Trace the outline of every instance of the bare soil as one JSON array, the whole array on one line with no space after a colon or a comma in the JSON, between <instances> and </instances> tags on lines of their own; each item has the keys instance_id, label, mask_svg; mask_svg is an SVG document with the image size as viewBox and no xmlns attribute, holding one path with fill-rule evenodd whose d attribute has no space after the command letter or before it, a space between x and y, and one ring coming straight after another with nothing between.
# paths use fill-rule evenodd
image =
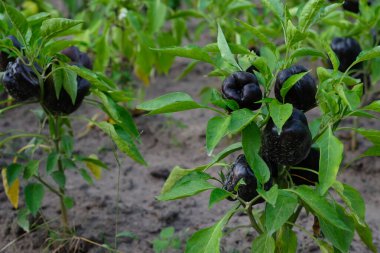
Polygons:
<instances>
[{"instance_id":1,"label":"bare soil","mask_svg":"<svg viewBox=\"0 0 380 253\"><path fill-rule=\"evenodd\" d=\"M192 198L170 202L160 202L155 199L171 169L178 164L185 169L208 163L212 159L205 154L205 132L207 120L214 114L201 109L169 115L143 116L136 118L142 141L139 147L149 164L148 168L138 165L120 153L120 170L114 156L112 141L95 128L76 143L75 152L86 155L95 153L109 165L109 171L104 171L102 179L89 186L78 174L68 171L68 193L75 198L76 206L69 211L70 219L78 235L101 244L106 243L114 246L115 231L129 231L135 234L136 238L119 238L117 248L122 252L153 252L152 243L162 229L169 226L173 226L182 243L182 249L172 250L168 252L183 252L186 239L196 230L211 225L221 217L234 204L225 200L218 204L211 210L208 209L208 192ZM342 181L351 184L361 192L367 204L367 220L372 229L376 245L380 249L380 188L378 183L380 171L380 158L366 158L357 162L351 167L341 173L339 177ZM50 251L47 247L48 232L42 228L25 235L16 223L16 211L12 209L0 185L0 251L6 253L26 252L31 253ZM174 91L184 91L199 99L199 92L205 86L219 87L220 79L205 77L210 68L206 65L199 65L191 74L181 81L174 80L184 67L184 62L179 61L168 76L155 79L147 90L147 100ZM0 132L18 129L29 132L37 129L38 121L30 110L39 107L36 105L12 111L0 116ZM222 252L250 252L250 246L256 234L249 229L239 229L222 240ZM48 227L54 231L59 226L59 203L57 197L51 194L46 194L42 209L44 221L52 221ZM347 154L344 161L349 161L370 145L359 137L359 149L353 152L348 150L349 138L347 133L343 132L338 135L344 141ZM304 233L298 232L299 252L319 252L319 250ZM313 217L303 212L298 223L311 232ZM356 236L350 252L361 253L369 252ZM250 224L248 218L243 215L238 215L231 220L229 226ZM12 158L6 155L21 147L21 143L17 142L1 151L5 158L1 163ZM107 252L107 250L88 243L82 245L82 252ZM85 105L72 116L84 113L90 116L95 114L96 110ZM380 123L360 120L360 126L379 129ZM75 121L76 134L84 130L83 122ZM219 145L219 149L235 140L227 138ZM311 111L308 115L309 119L315 117L316 112ZM214 167L212 173L217 173L220 168ZM1 250L7 243L11 244L5 250ZM236 155L227 159L231 163Z\"/></svg>"}]
</instances>

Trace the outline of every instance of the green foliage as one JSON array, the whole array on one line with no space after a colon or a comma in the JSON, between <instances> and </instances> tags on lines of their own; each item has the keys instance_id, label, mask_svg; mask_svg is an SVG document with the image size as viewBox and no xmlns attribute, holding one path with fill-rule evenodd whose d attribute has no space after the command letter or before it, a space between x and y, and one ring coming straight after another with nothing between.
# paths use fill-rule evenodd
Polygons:
<instances>
[{"instance_id":1,"label":"green foliage","mask_svg":"<svg viewBox=\"0 0 380 253\"><path fill-rule=\"evenodd\" d=\"M378 130L353 127L338 128L342 120L354 117L378 119L377 114L380 110L378 100L364 107L363 80L355 79L354 72L360 72L378 80L375 67L379 58L378 47L370 43L369 30L377 25L380 20L375 14L380 10L378 4L370 7L361 0L359 14L349 14L342 10L340 4L333 4L318 0L305 2L264 0L250 5L244 1L235 4L243 7L233 15L230 8L233 1L219 2L210 0L200 2L191 9L179 10L174 13L175 17L195 18L200 21L197 29L201 32L208 27L216 42L199 47L194 45L161 48L156 50L168 55L188 58L193 60L184 70L182 76L190 72L200 60L214 67L209 76L227 77L233 72L245 70L251 66L264 94L261 107L257 112L238 107L235 101L225 99L217 90L206 88L202 89L202 103L198 104L190 96L180 93L170 93L144 103L138 107L152 114L197 109L210 109L218 113L207 122L205 150L210 155L226 136L237 135L236 143L231 145L214 158L223 159L236 152L242 150L257 182L257 196L249 202L239 198L238 185L246 185L245 180L240 180L234 191L229 193L213 185L209 202L210 207L226 198L238 199L240 206L250 218L251 225L259 234L252 243L252 252L295 252L297 248L297 237L293 229L301 210L305 209L318 219L325 238L312 237L323 252L331 252L335 249L347 253L356 230L362 240L373 252L377 252L372 241L372 234L365 220L365 204L357 190L338 181L337 176L342 165L344 153L343 144L336 133L338 129L356 131L374 145L353 160L368 156L380 156ZM279 72L293 65L312 61L315 72L309 66L309 71L293 75L285 81L280 92L283 97L308 73L317 75L317 105L321 115L308 124L313 138L313 146L317 146L320 153L317 171L306 168L305 172L318 174L318 180L313 187L303 185L297 186L292 179L293 175L288 166L271 163L269 154L261 154L262 130L271 118L279 132L292 113L294 105L286 104L271 97L272 90ZM226 222L224 217L219 223L196 232L188 241L186 248L187 252L219 252L222 227ZM347 70L340 72L340 57L330 48L330 42L336 36L356 38L364 49ZM204 178L216 160L212 159L210 163L188 170L175 167L164 186L163 193L174 192L178 184L194 173L202 171ZM181 189L180 197L189 197L208 189L207 184L195 187L191 192ZM266 202L264 210L254 207L258 198ZM336 191L343 202L331 198L330 191ZM225 184L226 176L219 172L219 183ZM162 108L174 108L177 102L179 106L177 110L167 110ZM253 45L256 51L246 51ZM226 217L230 218L232 208ZM197 179L192 187L199 183ZM209 22L215 17L215 22ZM359 71L357 66L363 66Z\"/></svg>"}]
</instances>

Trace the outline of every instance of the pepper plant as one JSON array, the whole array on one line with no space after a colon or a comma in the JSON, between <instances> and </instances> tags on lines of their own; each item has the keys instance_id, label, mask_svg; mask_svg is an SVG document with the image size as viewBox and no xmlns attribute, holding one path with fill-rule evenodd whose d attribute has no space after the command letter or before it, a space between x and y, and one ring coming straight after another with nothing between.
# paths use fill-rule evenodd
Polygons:
<instances>
[{"instance_id":1,"label":"pepper plant","mask_svg":"<svg viewBox=\"0 0 380 253\"><path fill-rule=\"evenodd\" d=\"M139 134L130 113L117 103L130 101L132 98L122 91L103 73L92 71L92 61L87 54L72 46L74 42L66 38L69 34L75 33L77 28L83 21L60 18L52 18L49 13L38 13L27 18L15 8L2 2L0 8L5 17L2 27L0 44L1 56L1 84L11 97L0 104L7 105L0 110L0 117L6 117L13 110L39 103L36 110L39 120L36 132L26 132L20 129L0 133L0 147L3 151L5 146L19 139L25 140L23 146L17 147L18 151L13 154L13 161L5 157L5 152L0 152L1 160L6 163L2 171L2 176L5 192L14 208L19 209L19 196L24 196L25 206L18 210L18 223L24 230L29 231L29 223L27 217L31 215L36 216L40 211L46 190L50 191L58 197L60 204L62 227L65 234L71 230L68 209L73 207L75 200L66 192L66 186L73 172L89 183L93 183L92 176L99 179L103 170L107 169L107 165L97 158L96 154L79 154L74 150L76 139L72 125L73 120L82 122L98 128L110 137L117 148L136 162L146 164L137 147L139 140ZM104 121L88 118L80 112L75 112L83 102L101 110L109 116L110 121Z\"/></svg>"},{"instance_id":2,"label":"pepper plant","mask_svg":"<svg viewBox=\"0 0 380 253\"><path fill-rule=\"evenodd\" d=\"M257 233L252 243L252 252L297 252L297 228L309 236L323 252L348 252L355 233L371 251L377 252L370 227L366 222L364 200L355 188L340 181L337 177L339 171L349 168L353 162L364 157L380 155L380 147L378 142L379 130L342 126L345 120L355 117L378 120L380 101L376 100L367 105L362 105L363 82L350 76L350 70L362 63L370 64L380 57L380 46L368 47L357 55L344 72L340 71L339 57L330 46L331 41L326 38L320 41L315 36L318 28L322 31L327 17L335 12L341 13L339 4L332 4L319 0L311 0L297 6L289 6L283 1L262 1L262 6L272 14L268 18L283 34L282 40L274 40L259 29L244 21L237 20L237 25L249 32L260 42L260 54L249 50L238 42L229 44L218 24L217 43L199 47L173 47L159 50L170 54L212 64L215 68L209 75L223 77L222 89L209 89L207 101L197 102L188 94L181 92L170 93L140 104L138 108L148 111L150 115L198 109L212 111L218 113L208 121L206 132L206 151L212 157L210 163L187 169L174 167L157 200L166 201L190 197L205 191L210 191L210 207L226 199L237 201L215 225L196 231L187 242L185 253L220 252L220 242L227 224L234 215L244 213L249 217L250 225ZM337 131L355 131L373 144L366 151L353 160L343 164L344 145L337 135ZM240 154L227 172L221 171L217 178L210 170L232 154ZM297 223L301 210L306 211L314 219L313 232ZM214 154L222 138L233 135L239 141ZM320 115L312 120L306 118L311 108ZM319 66L306 64L317 57ZM323 67L322 61L331 63L331 69ZM373 13L379 13L379 5L374 5ZM366 6L365 1L360 1L360 6ZM309 45L322 45L313 47Z\"/></svg>"}]
</instances>

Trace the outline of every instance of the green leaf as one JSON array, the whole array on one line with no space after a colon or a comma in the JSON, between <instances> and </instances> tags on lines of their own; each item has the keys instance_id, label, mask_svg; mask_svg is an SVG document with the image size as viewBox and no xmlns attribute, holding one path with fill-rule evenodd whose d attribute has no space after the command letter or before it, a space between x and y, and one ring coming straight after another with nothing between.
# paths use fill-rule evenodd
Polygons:
<instances>
[{"instance_id":1,"label":"green leaf","mask_svg":"<svg viewBox=\"0 0 380 253\"><path fill-rule=\"evenodd\" d=\"M264 233L255 238L255 239L252 244L252 248L251 252L254 253L274 253L275 251L275 241L273 238L273 237L266 233Z\"/></svg>"},{"instance_id":2,"label":"green leaf","mask_svg":"<svg viewBox=\"0 0 380 253\"><path fill-rule=\"evenodd\" d=\"M311 187L306 186L302 185L295 189L288 190L295 193L302 199L302 201L310 208L312 213L316 215L321 219L322 219L338 228L350 231L346 224L342 221L336 211L334 206L324 197L319 195L317 191L312 189Z\"/></svg>"},{"instance_id":3,"label":"green leaf","mask_svg":"<svg viewBox=\"0 0 380 253\"><path fill-rule=\"evenodd\" d=\"M380 146L371 146L373 147L369 147L361 156L365 157L366 156L380 156Z\"/></svg>"},{"instance_id":4,"label":"green leaf","mask_svg":"<svg viewBox=\"0 0 380 253\"><path fill-rule=\"evenodd\" d=\"M240 142L232 144L224 149L216 155L213 158L211 163L207 165L207 168L212 166L214 164L218 162L226 157L230 154L234 152L242 149L242 144L243 143Z\"/></svg>"},{"instance_id":5,"label":"green leaf","mask_svg":"<svg viewBox=\"0 0 380 253\"><path fill-rule=\"evenodd\" d=\"M352 128L352 130L353 130L360 134L368 140L372 142L374 145L379 146L380 146L380 131L378 130L373 129L357 128Z\"/></svg>"},{"instance_id":6,"label":"green leaf","mask_svg":"<svg viewBox=\"0 0 380 253\"><path fill-rule=\"evenodd\" d=\"M56 167L58 160L59 157L57 153L55 152L53 152L49 154L47 158L46 167L46 171L48 174Z\"/></svg>"},{"instance_id":7,"label":"green leaf","mask_svg":"<svg viewBox=\"0 0 380 253\"><path fill-rule=\"evenodd\" d=\"M203 108L203 106L195 102L188 94L181 92L172 92L174 93L169 93L154 99L144 102L136 107L138 109L150 111L149 115L150 114L157 114L162 113L175 112L199 108Z\"/></svg>"},{"instance_id":8,"label":"green leaf","mask_svg":"<svg viewBox=\"0 0 380 253\"><path fill-rule=\"evenodd\" d=\"M257 191L260 195L261 196L266 200L266 202L273 206L275 205L278 195L279 191L278 190L278 186L276 183L274 186L273 185L269 191L266 191L262 189L257 189Z\"/></svg>"},{"instance_id":9,"label":"green leaf","mask_svg":"<svg viewBox=\"0 0 380 253\"><path fill-rule=\"evenodd\" d=\"M322 44L323 47L325 51L326 51L329 58L329 60L330 60L334 70L337 71L338 71L340 63L340 62L337 56L333 50L332 49L329 43L325 41L323 41ZM322 69L319 70L322 71Z\"/></svg>"},{"instance_id":10,"label":"green leaf","mask_svg":"<svg viewBox=\"0 0 380 253\"><path fill-rule=\"evenodd\" d=\"M31 178L32 176L37 175L39 167L40 161L38 160L32 160L30 161L29 161L25 168L23 178L27 180Z\"/></svg>"},{"instance_id":11,"label":"green leaf","mask_svg":"<svg viewBox=\"0 0 380 253\"><path fill-rule=\"evenodd\" d=\"M284 226L280 231L279 236L276 242L277 246L276 247L279 251L279 253L296 253L297 251L297 236L295 232L288 227L290 226Z\"/></svg>"},{"instance_id":12,"label":"green leaf","mask_svg":"<svg viewBox=\"0 0 380 253\"><path fill-rule=\"evenodd\" d=\"M284 5L282 1L280 0L264 0L263 3L267 8L271 10L280 21L283 21L284 15Z\"/></svg>"},{"instance_id":13,"label":"green leaf","mask_svg":"<svg viewBox=\"0 0 380 253\"><path fill-rule=\"evenodd\" d=\"M276 45L264 34L261 31L247 23L244 22L240 20L237 20L238 22L242 24L244 28L251 32L254 36L255 37L261 41L266 46L272 50L274 53L276 50Z\"/></svg>"},{"instance_id":14,"label":"green leaf","mask_svg":"<svg viewBox=\"0 0 380 253\"><path fill-rule=\"evenodd\" d=\"M201 172L193 172L184 176L178 181L175 184L171 189L164 193L159 195L157 198L158 200L163 201L179 199L184 198L195 195L199 193L207 190L217 188L207 181L211 176L205 173Z\"/></svg>"},{"instance_id":15,"label":"green leaf","mask_svg":"<svg viewBox=\"0 0 380 253\"><path fill-rule=\"evenodd\" d=\"M166 17L167 8L165 4L164 4L159 0L152 0L147 2L148 10L147 14L148 22L148 33L152 34L155 33L159 32L161 27L164 25Z\"/></svg>"},{"instance_id":16,"label":"green leaf","mask_svg":"<svg viewBox=\"0 0 380 253\"><path fill-rule=\"evenodd\" d=\"M96 71L103 72L107 69L106 68L108 65L110 57L110 48L108 45L107 37L107 33L105 33L97 40L94 46L95 48L96 55L94 63L94 70Z\"/></svg>"},{"instance_id":17,"label":"green leaf","mask_svg":"<svg viewBox=\"0 0 380 253\"><path fill-rule=\"evenodd\" d=\"M234 134L239 132L244 128L254 119L257 114L256 114L250 110L245 108L231 112L231 119L228 131L230 132L228 133Z\"/></svg>"},{"instance_id":18,"label":"green leaf","mask_svg":"<svg viewBox=\"0 0 380 253\"><path fill-rule=\"evenodd\" d=\"M163 239L169 239L174 235L175 231L174 227L168 227L163 229L162 229L160 233L160 238Z\"/></svg>"},{"instance_id":19,"label":"green leaf","mask_svg":"<svg viewBox=\"0 0 380 253\"><path fill-rule=\"evenodd\" d=\"M60 171L55 171L51 173L51 175L53 179L57 184L60 188L64 188L66 184L66 177L64 173Z\"/></svg>"},{"instance_id":20,"label":"green leaf","mask_svg":"<svg viewBox=\"0 0 380 253\"><path fill-rule=\"evenodd\" d=\"M194 233L187 242L186 245L185 253L220 253L220 241L223 235L223 231L222 231L224 227L232 216L236 210L230 210L223 218L214 225L200 230Z\"/></svg>"},{"instance_id":21,"label":"green leaf","mask_svg":"<svg viewBox=\"0 0 380 253\"><path fill-rule=\"evenodd\" d=\"M91 185L93 184L93 180L86 170L82 168L82 169L79 170L79 172L82 177L87 183Z\"/></svg>"},{"instance_id":22,"label":"green leaf","mask_svg":"<svg viewBox=\"0 0 380 253\"><path fill-rule=\"evenodd\" d=\"M13 7L9 5L6 5L2 0L2 3L4 7L13 26L23 38L25 41L25 37L28 30L28 24L27 20L23 14Z\"/></svg>"},{"instance_id":23,"label":"green leaf","mask_svg":"<svg viewBox=\"0 0 380 253\"><path fill-rule=\"evenodd\" d=\"M357 57L355 61L351 64L350 68L354 66L358 63L380 57L380 46L377 46L369 50L362 51Z\"/></svg>"},{"instance_id":24,"label":"green leaf","mask_svg":"<svg viewBox=\"0 0 380 253\"><path fill-rule=\"evenodd\" d=\"M361 239L364 243L372 252L377 253L378 251L378 250L375 245L374 245L372 232L368 224L362 225L357 222L355 222L355 227L357 232Z\"/></svg>"},{"instance_id":25,"label":"green leaf","mask_svg":"<svg viewBox=\"0 0 380 253\"><path fill-rule=\"evenodd\" d=\"M190 46L186 47L176 47L156 48L150 48L153 50L165 53L171 55L181 57L188 58L208 63L213 64L214 62L213 60L208 53L201 48L194 46Z\"/></svg>"},{"instance_id":26,"label":"green leaf","mask_svg":"<svg viewBox=\"0 0 380 253\"><path fill-rule=\"evenodd\" d=\"M257 179L262 185L268 181L270 177L270 173L269 169L267 165L259 155L259 150L261 146L261 134L260 130L257 125L252 121L242 132L242 144L245 155L248 163Z\"/></svg>"},{"instance_id":27,"label":"green leaf","mask_svg":"<svg viewBox=\"0 0 380 253\"><path fill-rule=\"evenodd\" d=\"M343 186L343 191L342 193L345 198L346 202L350 207L352 211L353 211L357 214L360 219L365 220L365 202L359 191L354 188L351 186L346 184L342 184Z\"/></svg>"},{"instance_id":28,"label":"green leaf","mask_svg":"<svg viewBox=\"0 0 380 253\"><path fill-rule=\"evenodd\" d=\"M218 47L220 51L222 57L225 61L233 66L235 66L238 70L242 70L241 68L236 61L236 60L233 55L226 40L223 32L219 24L218 25L218 30L217 41Z\"/></svg>"},{"instance_id":29,"label":"green leaf","mask_svg":"<svg viewBox=\"0 0 380 253\"><path fill-rule=\"evenodd\" d=\"M75 104L77 93L78 88L77 87L77 76L75 72L69 69L63 68L64 69L61 68L65 66L63 65L53 65L53 77L55 88L55 93L58 100L59 98L62 86L64 89L69 95L73 104Z\"/></svg>"},{"instance_id":30,"label":"green leaf","mask_svg":"<svg viewBox=\"0 0 380 253\"><path fill-rule=\"evenodd\" d=\"M299 16L299 27L301 31L301 32L305 32L316 20L321 10L324 5L325 1L323 0L309 0L304 6Z\"/></svg>"},{"instance_id":31,"label":"green leaf","mask_svg":"<svg viewBox=\"0 0 380 253\"><path fill-rule=\"evenodd\" d=\"M203 171L204 167L198 167L191 169L185 169L181 168L178 166L177 166L173 168L169 176L165 182L161 190L161 195L166 194L164 193L169 192L178 181L185 176L193 172L199 171Z\"/></svg>"},{"instance_id":32,"label":"green leaf","mask_svg":"<svg viewBox=\"0 0 380 253\"><path fill-rule=\"evenodd\" d=\"M40 208L42 203L43 198L45 193L43 185L38 183L31 183L26 186L24 190L25 198L26 205L30 212L35 216Z\"/></svg>"},{"instance_id":33,"label":"green leaf","mask_svg":"<svg viewBox=\"0 0 380 253\"><path fill-rule=\"evenodd\" d=\"M83 23L83 21L66 19L64 18L52 18L42 22L41 28L40 32L42 37L46 39L50 39L58 36L62 33L78 25Z\"/></svg>"},{"instance_id":34,"label":"green leaf","mask_svg":"<svg viewBox=\"0 0 380 253\"><path fill-rule=\"evenodd\" d=\"M290 217L294 212L294 211L297 206L298 202L297 197L293 194L285 191L279 190L277 199L274 205L267 204L265 211L265 226L267 230L270 235L277 231Z\"/></svg>"},{"instance_id":35,"label":"green leaf","mask_svg":"<svg viewBox=\"0 0 380 253\"><path fill-rule=\"evenodd\" d=\"M172 104L166 106L149 112L148 115L162 114L165 113L171 113L190 110L196 109L205 108L205 107L201 105L194 101L184 101L182 102L176 102Z\"/></svg>"},{"instance_id":36,"label":"green leaf","mask_svg":"<svg viewBox=\"0 0 380 253\"><path fill-rule=\"evenodd\" d=\"M299 57L310 56L325 58L326 58L326 55L321 51L317 49L311 48L298 48L292 53L291 58L294 59Z\"/></svg>"},{"instance_id":37,"label":"green leaf","mask_svg":"<svg viewBox=\"0 0 380 253\"><path fill-rule=\"evenodd\" d=\"M281 133L282 129L282 128L285 123L289 118L292 115L293 107L291 104L282 104L276 100L272 100L272 101L269 105L269 109L271 117L274 123L277 127L278 132Z\"/></svg>"},{"instance_id":38,"label":"green leaf","mask_svg":"<svg viewBox=\"0 0 380 253\"><path fill-rule=\"evenodd\" d=\"M380 100L376 100L378 101L375 101L368 105L362 108L362 110L364 110L378 112L380 113Z\"/></svg>"},{"instance_id":39,"label":"green leaf","mask_svg":"<svg viewBox=\"0 0 380 253\"><path fill-rule=\"evenodd\" d=\"M23 208L19 210L17 214L17 223L24 231L29 232L30 232L30 223L28 217L30 213L28 209L27 208Z\"/></svg>"},{"instance_id":40,"label":"green leaf","mask_svg":"<svg viewBox=\"0 0 380 253\"><path fill-rule=\"evenodd\" d=\"M118 238L129 238L136 239L138 238L136 234L132 232L128 231L123 231L119 233L115 236Z\"/></svg>"},{"instance_id":41,"label":"green leaf","mask_svg":"<svg viewBox=\"0 0 380 253\"><path fill-rule=\"evenodd\" d=\"M307 74L309 73L309 71L307 72L302 72L291 76L287 79L286 80L281 88L280 93L283 100L285 100L286 95L291 88L300 80ZM285 101L280 101L280 102L284 102Z\"/></svg>"},{"instance_id":42,"label":"green leaf","mask_svg":"<svg viewBox=\"0 0 380 253\"><path fill-rule=\"evenodd\" d=\"M319 221L321 229L325 237L338 249L342 252L348 252L354 235L355 227L354 220L353 222L352 218L346 215L344 209L340 206L336 204L336 212L340 221L344 222L347 228L343 229L335 226L328 221L324 219L319 217Z\"/></svg>"},{"instance_id":43,"label":"green leaf","mask_svg":"<svg viewBox=\"0 0 380 253\"><path fill-rule=\"evenodd\" d=\"M231 118L230 116L224 117L219 116L215 116L208 121L206 132L206 147L208 155L211 155L214 149L224 136L227 133Z\"/></svg>"},{"instance_id":44,"label":"green leaf","mask_svg":"<svg viewBox=\"0 0 380 253\"><path fill-rule=\"evenodd\" d=\"M326 193L328 189L332 186L336 179L337 174L342 160L343 152L343 145L337 137L335 137L330 126L316 142L320 149L320 160L319 180L320 184L319 186L319 190L322 195Z\"/></svg>"},{"instance_id":45,"label":"green leaf","mask_svg":"<svg viewBox=\"0 0 380 253\"><path fill-rule=\"evenodd\" d=\"M219 188L216 188L212 190L210 194L209 205L209 209L213 208L213 206L217 203L218 203L223 200L229 196L230 196L230 193L227 191L223 189Z\"/></svg>"},{"instance_id":46,"label":"green leaf","mask_svg":"<svg viewBox=\"0 0 380 253\"><path fill-rule=\"evenodd\" d=\"M13 163L7 167L6 172L6 176L9 188L10 187L11 187L13 183L20 175L23 172L24 168L22 165L15 163Z\"/></svg>"},{"instance_id":47,"label":"green leaf","mask_svg":"<svg viewBox=\"0 0 380 253\"><path fill-rule=\"evenodd\" d=\"M109 96L103 92L99 91L100 90L96 90L92 93L97 96L101 99L104 110L113 120L131 135L136 138L139 136L139 133L131 115L128 110L127 110L123 107L115 103L115 101Z\"/></svg>"},{"instance_id":48,"label":"green leaf","mask_svg":"<svg viewBox=\"0 0 380 253\"><path fill-rule=\"evenodd\" d=\"M66 196L65 196L63 200L63 202L66 208L69 209L73 208L73 207L75 204L75 202L73 198Z\"/></svg>"},{"instance_id":49,"label":"green leaf","mask_svg":"<svg viewBox=\"0 0 380 253\"><path fill-rule=\"evenodd\" d=\"M144 159L133 141L132 137L129 134L129 133L124 130L119 126L115 126L107 122L92 122L98 127L109 136L110 136L120 150L121 151L126 154L135 161L141 164L146 165L147 165L146 161Z\"/></svg>"}]
</instances>

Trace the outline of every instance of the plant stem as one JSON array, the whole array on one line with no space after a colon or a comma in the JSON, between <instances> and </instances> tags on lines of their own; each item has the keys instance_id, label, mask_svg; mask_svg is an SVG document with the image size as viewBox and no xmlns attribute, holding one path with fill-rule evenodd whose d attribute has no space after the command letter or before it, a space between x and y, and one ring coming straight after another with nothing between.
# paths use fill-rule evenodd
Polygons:
<instances>
[{"instance_id":1,"label":"plant stem","mask_svg":"<svg viewBox=\"0 0 380 253\"><path fill-rule=\"evenodd\" d=\"M54 118L52 117L50 118L54 120L54 133L52 133L54 137L54 144L56 153L59 154L58 159L58 170L62 173L64 173L64 169L62 161L60 154L61 154L60 149L61 134L60 133L60 120L59 116L54 116ZM64 232L67 233L69 232L69 224L68 220L67 209L64 203L64 199L65 191L64 187L59 187L59 193L58 195L60 200L61 216L61 222L64 229Z\"/></svg>"},{"instance_id":2,"label":"plant stem","mask_svg":"<svg viewBox=\"0 0 380 253\"><path fill-rule=\"evenodd\" d=\"M263 231L260 227L256 221L256 220L253 215L252 210L252 205L248 205L246 208L246 212L249 218L251 224L254 229L260 234L264 233L263 232Z\"/></svg>"}]
</instances>

